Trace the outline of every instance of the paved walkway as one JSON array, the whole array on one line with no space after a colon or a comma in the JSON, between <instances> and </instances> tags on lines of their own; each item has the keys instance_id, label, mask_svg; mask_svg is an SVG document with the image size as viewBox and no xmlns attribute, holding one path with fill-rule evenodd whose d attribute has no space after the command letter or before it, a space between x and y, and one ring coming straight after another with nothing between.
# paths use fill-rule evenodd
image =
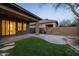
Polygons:
<instances>
[{"instance_id":1,"label":"paved walkway","mask_svg":"<svg viewBox=\"0 0 79 59\"><path fill-rule=\"evenodd\" d=\"M41 34L37 35L33 34L24 34L26 35L15 36L7 38L4 39L8 42L10 42L20 40L26 38L32 37L32 36L41 38L51 43L58 44L66 44L66 42L62 39L66 37L65 36L61 36L53 35Z\"/></svg>"},{"instance_id":2,"label":"paved walkway","mask_svg":"<svg viewBox=\"0 0 79 59\"><path fill-rule=\"evenodd\" d=\"M65 36L61 36L53 35L49 35L39 34L41 35L37 35L35 36L43 39L51 43L58 44L66 44L66 43L63 38L65 38Z\"/></svg>"}]
</instances>

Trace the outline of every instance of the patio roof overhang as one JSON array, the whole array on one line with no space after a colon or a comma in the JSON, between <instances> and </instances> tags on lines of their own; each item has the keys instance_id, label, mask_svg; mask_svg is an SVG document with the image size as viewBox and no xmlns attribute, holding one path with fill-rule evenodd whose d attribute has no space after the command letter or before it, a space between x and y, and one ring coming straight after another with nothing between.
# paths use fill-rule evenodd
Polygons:
<instances>
[{"instance_id":1,"label":"patio roof overhang","mask_svg":"<svg viewBox=\"0 0 79 59\"><path fill-rule=\"evenodd\" d=\"M5 15L14 17L24 20L32 22L42 20L41 18L30 12L21 7L16 4L12 4L14 3L10 4L11 3L8 4L9 3L3 4L1 2L0 7L0 14L5 14Z\"/></svg>"}]
</instances>

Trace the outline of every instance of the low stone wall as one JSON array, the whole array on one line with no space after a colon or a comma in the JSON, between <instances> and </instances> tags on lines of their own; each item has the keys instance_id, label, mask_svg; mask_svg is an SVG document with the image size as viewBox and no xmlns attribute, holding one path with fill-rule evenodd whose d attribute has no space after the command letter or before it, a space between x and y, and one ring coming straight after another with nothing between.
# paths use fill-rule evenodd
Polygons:
<instances>
[{"instance_id":1,"label":"low stone wall","mask_svg":"<svg viewBox=\"0 0 79 59\"><path fill-rule=\"evenodd\" d=\"M77 27L58 27L54 28L47 28L47 32L46 30L47 34L58 35L65 35L74 36L79 35L79 28Z\"/></svg>"}]
</instances>

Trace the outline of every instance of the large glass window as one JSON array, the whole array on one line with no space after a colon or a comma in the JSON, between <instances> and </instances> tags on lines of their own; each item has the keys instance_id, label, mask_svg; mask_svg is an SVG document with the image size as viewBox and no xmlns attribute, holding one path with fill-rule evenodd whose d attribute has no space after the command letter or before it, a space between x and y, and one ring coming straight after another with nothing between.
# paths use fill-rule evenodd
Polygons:
<instances>
[{"instance_id":1,"label":"large glass window","mask_svg":"<svg viewBox=\"0 0 79 59\"><path fill-rule=\"evenodd\" d=\"M10 22L10 35L16 34L16 23L11 21Z\"/></svg>"},{"instance_id":2,"label":"large glass window","mask_svg":"<svg viewBox=\"0 0 79 59\"><path fill-rule=\"evenodd\" d=\"M18 31L22 31L22 23L19 22L18 25Z\"/></svg>"},{"instance_id":3,"label":"large glass window","mask_svg":"<svg viewBox=\"0 0 79 59\"><path fill-rule=\"evenodd\" d=\"M6 25L5 31L7 32L4 34L9 35L9 21L6 20L5 23L6 21L5 25L6 23L5 27Z\"/></svg>"},{"instance_id":4,"label":"large glass window","mask_svg":"<svg viewBox=\"0 0 79 59\"><path fill-rule=\"evenodd\" d=\"M23 31L26 31L27 30L26 23L23 23Z\"/></svg>"},{"instance_id":5,"label":"large glass window","mask_svg":"<svg viewBox=\"0 0 79 59\"><path fill-rule=\"evenodd\" d=\"M4 20L2 20L2 35L12 35L16 34L16 23L12 21Z\"/></svg>"},{"instance_id":6,"label":"large glass window","mask_svg":"<svg viewBox=\"0 0 79 59\"><path fill-rule=\"evenodd\" d=\"M5 24L5 20L2 20L2 35L5 35L5 26L6 28Z\"/></svg>"},{"instance_id":7,"label":"large glass window","mask_svg":"<svg viewBox=\"0 0 79 59\"><path fill-rule=\"evenodd\" d=\"M3 37L5 35L15 35L16 33L16 22L7 20L2 20L2 33ZM27 31L27 24L25 23L22 24L21 22L18 22L17 26L18 24L18 31Z\"/></svg>"}]
</instances>

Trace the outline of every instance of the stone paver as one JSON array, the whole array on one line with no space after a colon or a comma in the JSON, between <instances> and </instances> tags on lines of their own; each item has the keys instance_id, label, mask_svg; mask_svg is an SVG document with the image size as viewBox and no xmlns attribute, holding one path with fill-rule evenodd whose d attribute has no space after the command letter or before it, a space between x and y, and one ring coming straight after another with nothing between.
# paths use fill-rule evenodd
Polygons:
<instances>
[{"instance_id":1,"label":"stone paver","mask_svg":"<svg viewBox=\"0 0 79 59\"><path fill-rule=\"evenodd\" d=\"M8 43L3 46L14 46L16 44L13 42L9 43Z\"/></svg>"},{"instance_id":2,"label":"stone paver","mask_svg":"<svg viewBox=\"0 0 79 59\"><path fill-rule=\"evenodd\" d=\"M13 48L15 46L6 46L8 47L1 48L0 51L6 51Z\"/></svg>"}]
</instances>

